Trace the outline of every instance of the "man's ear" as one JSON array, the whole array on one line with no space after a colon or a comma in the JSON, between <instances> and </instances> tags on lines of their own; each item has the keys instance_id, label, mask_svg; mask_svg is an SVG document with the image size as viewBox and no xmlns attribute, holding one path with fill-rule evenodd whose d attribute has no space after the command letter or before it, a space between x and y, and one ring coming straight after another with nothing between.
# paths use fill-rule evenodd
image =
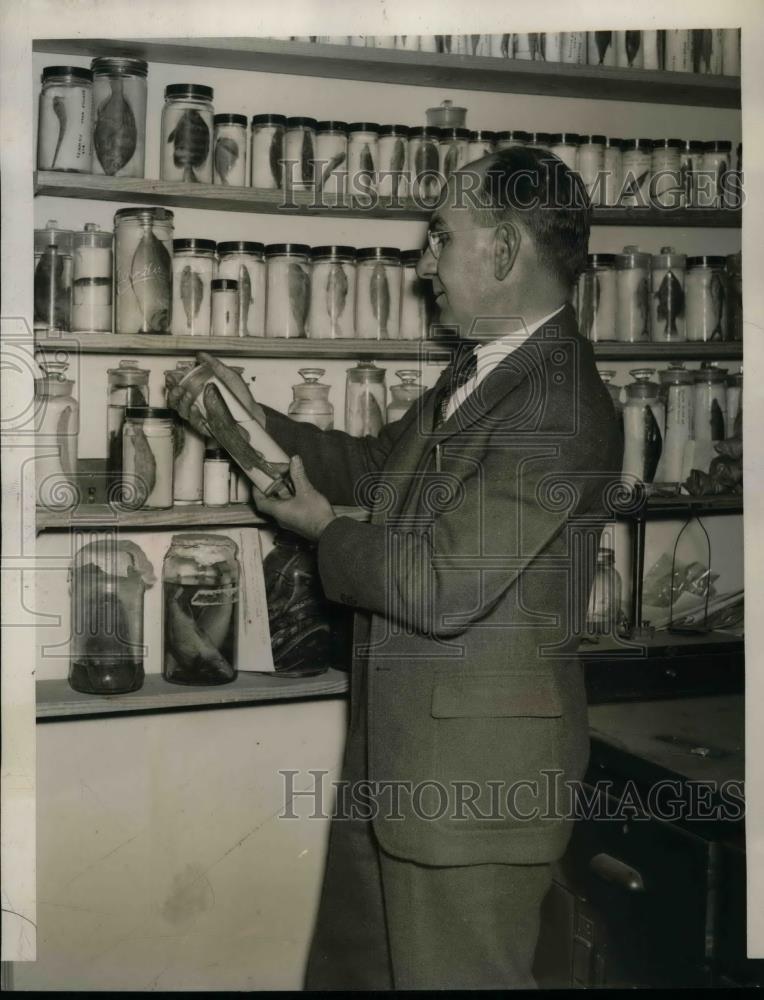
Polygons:
<instances>
[{"instance_id":1,"label":"man's ear","mask_svg":"<svg viewBox=\"0 0 764 1000\"><path fill-rule=\"evenodd\" d=\"M514 223L505 222L496 227L494 239L494 276L499 281L504 281L514 266L519 251L521 238L520 230Z\"/></svg>"}]
</instances>

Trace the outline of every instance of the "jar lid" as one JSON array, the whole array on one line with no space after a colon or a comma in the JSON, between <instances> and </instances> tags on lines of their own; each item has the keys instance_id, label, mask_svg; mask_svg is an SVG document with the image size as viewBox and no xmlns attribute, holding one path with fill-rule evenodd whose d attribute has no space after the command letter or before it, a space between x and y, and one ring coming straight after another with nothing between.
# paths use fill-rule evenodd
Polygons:
<instances>
[{"instance_id":1,"label":"jar lid","mask_svg":"<svg viewBox=\"0 0 764 1000\"><path fill-rule=\"evenodd\" d=\"M421 375L421 369L406 369L402 370L397 370L395 373L404 385L412 385L416 383Z\"/></svg>"},{"instance_id":2,"label":"jar lid","mask_svg":"<svg viewBox=\"0 0 764 1000\"><path fill-rule=\"evenodd\" d=\"M724 256L710 255L687 256L687 268L702 267L706 267L710 268L723 269L725 265L725 260Z\"/></svg>"},{"instance_id":3,"label":"jar lid","mask_svg":"<svg viewBox=\"0 0 764 1000\"><path fill-rule=\"evenodd\" d=\"M178 84L170 84L165 87L165 99L173 97L195 97L200 99L212 101L214 93L213 88L205 85L180 83Z\"/></svg>"},{"instance_id":4,"label":"jar lid","mask_svg":"<svg viewBox=\"0 0 764 1000\"><path fill-rule=\"evenodd\" d=\"M227 278L216 278L211 281L211 291L224 290L228 290L237 291L239 288L239 284L238 280Z\"/></svg>"},{"instance_id":5,"label":"jar lid","mask_svg":"<svg viewBox=\"0 0 764 1000\"><path fill-rule=\"evenodd\" d=\"M173 239L173 251L176 252L188 250L192 251L215 252L217 246L214 240L191 238Z\"/></svg>"},{"instance_id":6,"label":"jar lid","mask_svg":"<svg viewBox=\"0 0 764 1000\"><path fill-rule=\"evenodd\" d=\"M230 538L224 534L200 533L183 533L172 536L170 548L196 548L200 547L225 548L237 552L239 546ZM213 558L212 562L219 561Z\"/></svg>"},{"instance_id":7,"label":"jar lid","mask_svg":"<svg viewBox=\"0 0 764 1000\"><path fill-rule=\"evenodd\" d=\"M496 141L513 140L523 142L529 141L531 137L531 133L521 130L505 130L496 132Z\"/></svg>"},{"instance_id":8,"label":"jar lid","mask_svg":"<svg viewBox=\"0 0 764 1000\"><path fill-rule=\"evenodd\" d=\"M651 151L653 147L653 140L646 138L632 138L623 140L623 151L636 150Z\"/></svg>"},{"instance_id":9,"label":"jar lid","mask_svg":"<svg viewBox=\"0 0 764 1000\"><path fill-rule=\"evenodd\" d=\"M605 564L613 563L615 559L615 553L612 548L603 546L604 547L599 548L597 558L598 563Z\"/></svg>"},{"instance_id":10,"label":"jar lid","mask_svg":"<svg viewBox=\"0 0 764 1000\"><path fill-rule=\"evenodd\" d=\"M630 383L625 386L626 392L629 398L636 399L653 399L657 397L659 393L659 386L655 383L647 381Z\"/></svg>"},{"instance_id":11,"label":"jar lid","mask_svg":"<svg viewBox=\"0 0 764 1000\"><path fill-rule=\"evenodd\" d=\"M215 126L222 125L238 125L246 128L247 124L247 119L246 115L235 113L222 113L214 115L213 122Z\"/></svg>"},{"instance_id":12,"label":"jar lid","mask_svg":"<svg viewBox=\"0 0 764 1000\"><path fill-rule=\"evenodd\" d=\"M636 245L628 245L624 247L622 252L615 254L615 260L617 269L649 268L651 262L651 258L649 254L640 250Z\"/></svg>"},{"instance_id":13,"label":"jar lid","mask_svg":"<svg viewBox=\"0 0 764 1000\"><path fill-rule=\"evenodd\" d=\"M311 252L311 248L309 245L297 243L282 243L278 244L269 244L265 246L264 251L266 257L285 255L293 255L308 256Z\"/></svg>"},{"instance_id":14,"label":"jar lid","mask_svg":"<svg viewBox=\"0 0 764 1000\"><path fill-rule=\"evenodd\" d=\"M468 129L460 127L441 127L440 139L458 139L469 140L470 134Z\"/></svg>"},{"instance_id":15,"label":"jar lid","mask_svg":"<svg viewBox=\"0 0 764 1000\"><path fill-rule=\"evenodd\" d=\"M300 386L294 387L297 388L305 384L312 385L316 385L320 384L320 379L325 373L325 369L317 368L302 368L298 370L298 374L303 378L304 382Z\"/></svg>"},{"instance_id":16,"label":"jar lid","mask_svg":"<svg viewBox=\"0 0 764 1000\"><path fill-rule=\"evenodd\" d=\"M381 127L379 123L367 122L355 122L348 125L348 129L349 133L358 132L372 132L379 133Z\"/></svg>"},{"instance_id":17,"label":"jar lid","mask_svg":"<svg viewBox=\"0 0 764 1000\"><path fill-rule=\"evenodd\" d=\"M135 419L139 420L148 419L156 419L173 420L175 416L174 412L171 408L151 407L126 407L125 412L126 419Z\"/></svg>"},{"instance_id":18,"label":"jar lid","mask_svg":"<svg viewBox=\"0 0 764 1000\"><path fill-rule=\"evenodd\" d=\"M355 367L346 370L352 380L363 380L365 379L382 382L386 373L386 369L377 367L373 361L369 362L359 361Z\"/></svg>"},{"instance_id":19,"label":"jar lid","mask_svg":"<svg viewBox=\"0 0 764 1000\"><path fill-rule=\"evenodd\" d=\"M278 125L283 126L286 124L287 120L286 116L276 113L263 113L252 116L251 125L254 127L258 125Z\"/></svg>"},{"instance_id":20,"label":"jar lid","mask_svg":"<svg viewBox=\"0 0 764 1000\"><path fill-rule=\"evenodd\" d=\"M667 369L658 373L660 381L663 385L670 385L691 384L694 380L694 373L684 368L683 366L678 365L676 366L671 366Z\"/></svg>"},{"instance_id":21,"label":"jar lid","mask_svg":"<svg viewBox=\"0 0 764 1000\"><path fill-rule=\"evenodd\" d=\"M422 257L423 251L420 249L401 251L400 257L403 266L414 266L418 264Z\"/></svg>"},{"instance_id":22,"label":"jar lid","mask_svg":"<svg viewBox=\"0 0 764 1000\"><path fill-rule=\"evenodd\" d=\"M311 117L297 116L291 116L286 118L286 127L291 129L292 128L303 127L316 129L317 123L316 119Z\"/></svg>"},{"instance_id":23,"label":"jar lid","mask_svg":"<svg viewBox=\"0 0 764 1000\"><path fill-rule=\"evenodd\" d=\"M219 257L232 253L244 253L262 256L265 248L263 242L251 241L226 241L217 244L217 250Z\"/></svg>"},{"instance_id":24,"label":"jar lid","mask_svg":"<svg viewBox=\"0 0 764 1000\"><path fill-rule=\"evenodd\" d=\"M49 220L44 229L38 229L34 230L34 244L35 250L43 250L48 247L54 247L71 254L74 234L71 230L58 229L58 224L56 220Z\"/></svg>"},{"instance_id":25,"label":"jar lid","mask_svg":"<svg viewBox=\"0 0 764 1000\"><path fill-rule=\"evenodd\" d=\"M174 213L169 209L158 207L154 208L150 207L131 207L118 210L114 216L115 223L129 219L151 220L157 222L172 222L174 218Z\"/></svg>"},{"instance_id":26,"label":"jar lid","mask_svg":"<svg viewBox=\"0 0 764 1000\"><path fill-rule=\"evenodd\" d=\"M42 81L44 82L50 78L69 77L86 82L92 82L93 74L91 70L83 67L69 66L51 66L43 68L42 74Z\"/></svg>"},{"instance_id":27,"label":"jar lid","mask_svg":"<svg viewBox=\"0 0 764 1000\"><path fill-rule=\"evenodd\" d=\"M116 376L121 380L125 380L128 382L148 380L150 370L146 368L141 368L136 360L132 359L124 359L119 361L117 367L107 369L107 374Z\"/></svg>"},{"instance_id":28,"label":"jar lid","mask_svg":"<svg viewBox=\"0 0 764 1000\"><path fill-rule=\"evenodd\" d=\"M705 143L699 140L686 140L682 140L682 148L686 151L702 151L704 147Z\"/></svg>"},{"instance_id":29,"label":"jar lid","mask_svg":"<svg viewBox=\"0 0 764 1000\"><path fill-rule=\"evenodd\" d=\"M327 121L318 121L316 127L316 132L326 132L337 131L347 133L348 129L348 125L347 122L341 121L325 120Z\"/></svg>"},{"instance_id":30,"label":"jar lid","mask_svg":"<svg viewBox=\"0 0 764 1000\"><path fill-rule=\"evenodd\" d=\"M702 367L693 372L693 378L695 382L722 383L726 381L728 370L714 367Z\"/></svg>"},{"instance_id":31,"label":"jar lid","mask_svg":"<svg viewBox=\"0 0 764 1000\"><path fill-rule=\"evenodd\" d=\"M595 134L591 135L581 135L580 140L581 144L592 144L605 145L607 139L606 135Z\"/></svg>"},{"instance_id":32,"label":"jar lid","mask_svg":"<svg viewBox=\"0 0 764 1000\"><path fill-rule=\"evenodd\" d=\"M110 249L113 241L113 233L110 231L103 231L99 229L98 224L94 223L85 223L83 231L74 233L74 245L77 247L91 247L103 249Z\"/></svg>"},{"instance_id":33,"label":"jar lid","mask_svg":"<svg viewBox=\"0 0 764 1000\"><path fill-rule=\"evenodd\" d=\"M411 131L411 127L400 124L382 124L379 129L379 136L386 136L391 135L395 136L408 137Z\"/></svg>"},{"instance_id":34,"label":"jar lid","mask_svg":"<svg viewBox=\"0 0 764 1000\"><path fill-rule=\"evenodd\" d=\"M731 141L721 140L713 140L703 142L703 150L707 152L730 152L732 147Z\"/></svg>"},{"instance_id":35,"label":"jar lid","mask_svg":"<svg viewBox=\"0 0 764 1000\"><path fill-rule=\"evenodd\" d=\"M593 254L589 254L587 259L589 267L598 267L603 266L612 267L615 262L615 254L609 253L595 253Z\"/></svg>"},{"instance_id":36,"label":"jar lid","mask_svg":"<svg viewBox=\"0 0 764 1000\"><path fill-rule=\"evenodd\" d=\"M227 453L225 450L219 447L209 447L205 449L204 457L204 461L225 461L226 463L229 461Z\"/></svg>"},{"instance_id":37,"label":"jar lid","mask_svg":"<svg viewBox=\"0 0 764 1000\"><path fill-rule=\"evenodd\" d=\"M415 126L410 129L409 138L429 138L436 139L440 137L441 129L436 126Z\"/></svg>"},{"instance_id":38,"label":"jar lid","mask_svg":"<svg viewBox=\"0 0 764 1000\"><path fill-rule=\"evenodd\" d=\"M653 139L653 149L674 148L680 149L684 146L684 142L682 139L672 138Z\"/></svg>"},{"instance_id":39,"label":"jar lid","mask_svg":"<svg viewBox=\"0 0 764 1000\"><path fill-rule=\"evenodd\" d=\"M728 271L740 272L742 265L742 252L739 252L726 256L726 266Z\"/></svg>"},{"instance_id":40,"label":"jar lid","mask_svg":"<svg viewBox=\"0 0 764 1000\"><path fill-rule=\"evenodd\" d=\"M550 141L552 145L578 145L580 142L582 137L576 133L554 133L550 135Z\"/></svg>"},{"instance_id":41,"label":"jar lid","mask_svg":"<svg viewBox=\"0 0 764 1000\"><path fill-rule=\"evenodd\" d=\"M353 246L337 245L325 245L312 247L311 254L313 259L322 258L346 258L355 259L356 250Z\"/></svg>"},{"instance_id":42,"label":"jar lid","mask_svg":"<svg viewBox=\"0 0 764 1000\"><path fill-rule=\"evenodd\" d=\"M537 144L548 144L551 138L550 134L545 132L530 132L529 142Z\"/></svg>"},{"instance_id":43,"label":"jar lid","mask_svg":"<svg viewBox=\"0 0 764 1000\"><path fill-rule=\"evenodd\" d=\"M94 58L91 62L91 69L94 74L101 73L116 73L144 77L148 76L148 63L142 59L129 57L117 57L104 56Z\"/></svg>"},{"instance_id":44,"label":"jar lid","mask_svg":"<svg viewBox=\"0 0 764 1000\"><path fill-rule=\"evenodd\" d=\"M667 246L661 248L659 253L652 256L652 267L655 269L661 269L682 268L686 267L687 258L685 254L679 253L672 247Z\"/></svg>"},{"instance_id":45,"label":"jar lid","mask_svg":"<svg viewBox=\"0 0 764 1000\"><path fill-rule=\"evenodd\" d=\"M360 261L386 259L400 260L401 253L399 249L388 247L367 247L356 250L356 259Z\"/></svg>"},{"instance_id":46,"label":"jar lid","mask_svg":"<svg viewBox=\"0 0 764 1000\"><path fill-rule=\"evenodd\" d=\"M495 141L497 133L492 130L471 130L469 133L469 137L470 141L484 141L491 142Z\"/></svg>"},{"instance_id":47,"label":"jar lid","mask_svg":"<svg viewBox=\"0 0 764 1000\"><path fill-rule=\"evenodd\" d=\"M606 137L605 146L607 148L615 148L622 149L624 145L625 139L617 137L611 137Z\"/></svg>"}]
</instances>

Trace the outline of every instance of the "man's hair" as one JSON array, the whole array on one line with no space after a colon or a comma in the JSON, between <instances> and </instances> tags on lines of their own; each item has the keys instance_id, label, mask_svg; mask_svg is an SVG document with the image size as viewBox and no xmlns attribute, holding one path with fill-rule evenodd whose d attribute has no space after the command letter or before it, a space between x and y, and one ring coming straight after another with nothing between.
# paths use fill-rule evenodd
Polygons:
<instances>
[{"instance_id":1,"label":"man's hair","mask_svg":"<svg viewBox=\"0 0 764 1000\"><path fill-rule=\"evenodd\" d=\"M530 234L541 262L568 288L574 285L587 263L591 208L584 184L577 173L570 170L564 162L547 150L517 145L494 153L477 190L478 206L473 210L483 225L497 225L503 222L517 222Z\"/></svg>"}]
</instances>

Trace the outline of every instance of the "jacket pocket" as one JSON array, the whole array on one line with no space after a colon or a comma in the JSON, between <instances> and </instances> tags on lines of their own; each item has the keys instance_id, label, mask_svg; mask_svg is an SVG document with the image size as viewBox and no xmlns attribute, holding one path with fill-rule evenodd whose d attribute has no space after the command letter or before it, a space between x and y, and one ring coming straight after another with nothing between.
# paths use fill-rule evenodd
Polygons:
<instances>
[{"instance_id":1,"label":"jacket pocket","mask_svg":"<svg viewBox=\"0 0 764 1000\"><path fill-rule=\"evenodd\" d=\"M461 679L437 680L432 687L431 714L434 718L560 718L563 712L559 693L550 677L533 672L474 675Z\"/></svg>"}]
</instances>

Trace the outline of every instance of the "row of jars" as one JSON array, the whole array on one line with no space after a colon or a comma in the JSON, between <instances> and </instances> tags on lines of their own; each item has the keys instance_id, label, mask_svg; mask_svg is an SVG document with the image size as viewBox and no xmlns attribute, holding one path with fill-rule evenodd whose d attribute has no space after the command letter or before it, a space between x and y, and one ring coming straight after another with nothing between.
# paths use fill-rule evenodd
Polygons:
<instances>
[{"instance_id":1,"label":"row of jars","mask_svg":"<svg viewBox=\"0 0 764 1000\"><path fill-rule=\"evenodd\" d=\"M290 36L290 40L440 53L596 65L730 75L740 75L740 29L728 29L687 29L651 31L608 31L486 34L467 35L325 36Z\"/></svg>"},{"instance_id":2,"label":"row of jars","mask_svg":"<svg viewBox=\"0 0 764 1000\"><path fill-rule=\"evenodd\" d=\"M738 415L742 413L743 370L733 373L714 365L705 365L696 370L687 370L680 364L674 364L654 377L657 372L649 367L630 371L633 381L624 387L614 384L615 371L600 370L600 376L606 384L623 427L624 441L623 475L645 483L682 483L698 462L708 462L692 446L698 444L703 446L735 436L739 433Z\"/></svg>"},{"instance_id":3,"label":"row of jars","mask_svg":"<svg viewBox=\"0 0 764 1000\"><path fill-rule=\"evenodd\" d=\"M619 254L599 253L588 255L587 269L580 275L576 297L579 329L582 335L595 342L610 341L629 343L648 341L661 342L742 340L742 258L740 253L727 256L704 255L688 256L670 247L663 247L658 254L649 254L630 244Z\"/></svg>"}]
</instances>

